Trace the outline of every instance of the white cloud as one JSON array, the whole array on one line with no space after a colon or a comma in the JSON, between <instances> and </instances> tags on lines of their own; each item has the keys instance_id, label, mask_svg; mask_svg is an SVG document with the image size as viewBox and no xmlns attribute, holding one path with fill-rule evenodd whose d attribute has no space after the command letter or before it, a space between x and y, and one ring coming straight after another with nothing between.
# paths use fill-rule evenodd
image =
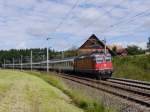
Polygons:
<instances>
[{"instance_id":1,"label":"white cloud","mask_svg":"<svg viewBox=\"0 0 150 112\"><path fill-rule=\"evenodd\" d=\"M19 48L32 47L40 47L44 41L47 35L51 36L55 36L55 43L53 43L53 48L60 50L66 49L74 45L78 41L84 40L93 33L97 34L97 36L101 38L105 37L109 40L114 40L119 37L123 41L120 41L121 44L126 45L128 44L131 37L136 39L132 42L144 48L146 42L145 38L150 35L149 31L150 27L149 21L150 15L140 17L133 18L134 21L129 22L127 21L136 14L147 10L147 15L150 4L149 0L107 0L81 0L79 5L75 8L67 18L64 18L76 1L74 0L0 0L0 42L2 42L1 49ZM55 32L55 28L62 19L64 19L62 26ZM144 38L141 44L138 44L137 41L141 40L139 37L139 35ZM122 23L111 28L110 26L119 22L123 22ZM39 40L36 45L30 40L34 40L32 39ZM39 42L42 37L43 41ZM65 41L62 37L66 37ZM72 39L72 41L69 40L68 37ZM10 40L9 44L5 44ZM78 45L84 42L79 42Z\"/></svg>"}]
</instances>

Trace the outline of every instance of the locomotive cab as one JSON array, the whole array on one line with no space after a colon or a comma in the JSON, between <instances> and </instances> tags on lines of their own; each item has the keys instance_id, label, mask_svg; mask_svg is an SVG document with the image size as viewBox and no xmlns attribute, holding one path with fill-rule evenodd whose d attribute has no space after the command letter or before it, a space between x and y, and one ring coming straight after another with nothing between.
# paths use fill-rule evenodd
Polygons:
<instances>
[{"instance_id":1,"label":"locomotive cab","mask_svg":"<svg viewBox=\"0 0 150 112\"><path fill-rule=\"evenodd\" d=\"M102 55L95 55L95 67L96 71L95 69L96 73L96 78L99 79L106 79L110 77L111 77L113 69L112 66L112 62L111 55L109 54L105 54L107 55L104 54Z\"/></svg>"}]
</instances>

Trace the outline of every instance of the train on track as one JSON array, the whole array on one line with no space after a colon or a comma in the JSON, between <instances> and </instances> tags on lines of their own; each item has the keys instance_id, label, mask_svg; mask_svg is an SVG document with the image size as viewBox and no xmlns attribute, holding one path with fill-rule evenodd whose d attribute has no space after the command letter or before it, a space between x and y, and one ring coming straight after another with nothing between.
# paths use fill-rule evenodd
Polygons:
<instances>
[{"instance_id":1,"label":"train on track","mask_svg":"<svg viewBox=\"0 0 150 112\"><path fill-rule=\"evenodd\" d=\"M96 79L101 80L105 80L111 77L112 73L113 73L113 69L112 58L110 54L98 53L95 52L88 55L84 55L70 58L65 59L53 60L49 60L48 64L49 70L57 71L62 72L69 72L82 73L94 76ZM21 64L6 64L2 66L9 69L15 68L13 69L30 69L31 67L31 63L25 63ZM40 61L42 62L38 62L32 63L32 68L36 70L46 70L47 68L47 61Z\"/></svg>"}]
</instances>

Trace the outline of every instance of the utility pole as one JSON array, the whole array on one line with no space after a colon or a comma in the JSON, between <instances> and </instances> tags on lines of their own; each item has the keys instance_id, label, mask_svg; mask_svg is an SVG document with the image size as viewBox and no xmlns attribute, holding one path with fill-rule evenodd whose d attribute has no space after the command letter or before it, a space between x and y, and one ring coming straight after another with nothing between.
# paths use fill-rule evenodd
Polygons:
<instances>
[{"instance_id":1,"label":"utility pole","mask_svg":"<svg viewBox=\"0 0 150 112\"><path fill-rule=\"evenodd\" d=\"M64 51L62 51L62 56L61 56L63 60L64 58Z\"/></svg>"},{"instance_id":2,"label":"utility pole","mask_svg":"<svg viewBox=\"0 0 150 112\"><path fill-rule=\"evenodd\" d=\"M21 65L21 72L22 70L22 54L21 57L21 61L20 59Z\"/></svg>"},{"instance_id":3,"label":"utility pole","mask_svg":"<svg viewBox=\"0 0 150 112\"><path fill-rule=\"evenodd\" d=\"M31 70L32 72L33 65L32 67L33 61L33 54L31 49L31 53L30 56L31 54L30 59Z\"/></svg>"},{"instance_id":4,"label":"utility pole","mask_svg":"<svg viewBox=\"0 0 150 112\"><path fill-rule=\"evenodd\" d=\"M14 65L15 61L14 63L14 57L13 60L13 71L14 69Z\"/></svg>"},{"instance_id":5,"label":"utility pole","mask_svg":"<svg viewBox=\"0 0 150 112\"><path fill-rule=\"evenodd\" d=\"M105 37L103 41L105 49L105 54L107 54L107 49L106 40Z\"/></svg>"},{"instance_id":6,"label":"utility pole","mask_svg":"<svg viewBox=\"0 0 150 112\"><path fill-rule=\"evenodd\" d=\"M49 48L47 46L47 74L49 71Z\"/></svg>"},{"instance_id":7,"label":"utility pole","mask_svg":"<svg viewBox=\"0 0 150 112\"><path fill-rule=\"evenodd\" d=\"M49 71L49 47L47 42L47 74ZM48 38L46 39L47 41L51 39L52 38Z\"/></svg>"},{"instance_id":8,"label":"utility pole","mask_svg":"<svg viewBox=\"0 0 150 112\"><path fill-rule=\"evenodd\" d=\"M4 60L4 70L5 68L5 58Z\"/></svg>"}]
</instances>

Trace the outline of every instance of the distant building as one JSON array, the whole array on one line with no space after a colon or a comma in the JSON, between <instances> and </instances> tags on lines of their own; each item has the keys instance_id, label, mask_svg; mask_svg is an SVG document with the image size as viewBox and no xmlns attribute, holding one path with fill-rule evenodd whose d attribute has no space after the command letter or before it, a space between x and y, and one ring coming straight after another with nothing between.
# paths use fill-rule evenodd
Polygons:
<instances>
[{"instance_id":1,"label":"distant building","mask_svg":"<svg viewBox=\"0 0 150 112\"><path fill-rule=\"evenodd\" d=\"M125 49L117 49L116 52L117 55L122 56L127 56L128 54L127 50Z\"/></svg>"},{"instance_id":2,"label":"distant building","mask_svg":"<svg viewBox=\"0 0 150 112\"><path fill-rule=\"evenodd\" d=\"M108 47L116 53L116 55L121 56L127 56L128 54L127 50L122 46L120 45L112 45ZM115 48L115 49L114 50L114 48Z\"/></svg>"},{"instance_id":3,"label":"distant building","mask_svg":"<svg viewBox=\"0 0 150 112\"><path fill-rule=\"evenodd\" d=\"M78 49L78 55L90 54L90 53L98 51L101 52L105 52L104 49L105 49L105 45L103 41L99 40L94 34L92 35L91 35L87 41ZM106 50L108 54L108 51L111 55L115 55L115 54L110 48L106 46Z\"/></svg>"}]
</instances>

